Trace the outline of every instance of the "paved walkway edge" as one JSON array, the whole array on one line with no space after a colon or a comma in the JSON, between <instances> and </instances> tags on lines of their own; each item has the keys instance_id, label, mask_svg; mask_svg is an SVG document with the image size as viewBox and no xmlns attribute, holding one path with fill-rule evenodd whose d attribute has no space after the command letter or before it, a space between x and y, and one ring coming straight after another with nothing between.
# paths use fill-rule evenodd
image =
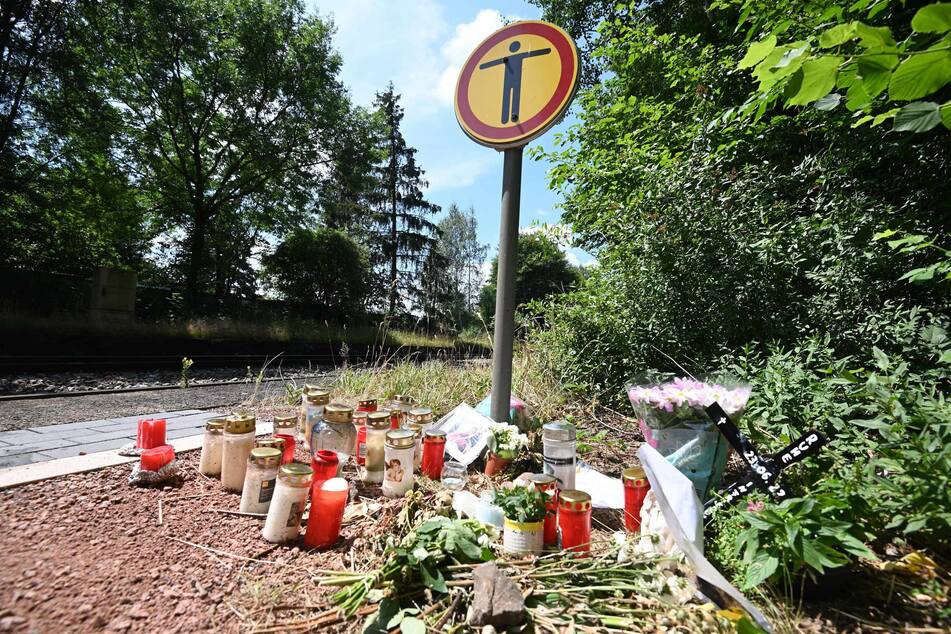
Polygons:
<instances>
[{"instance_id":1,"label":"paved walkway edge","mask_svg":"<svg viewBox=\"0 0 951 634\"><path fill-rule=\"evenodd\" d=\"M84 455L51 460L4 469L0 469L0 490L57 477L96 470L112 466L138 461L139 457L127 457L118 455L117 450L111 450ZM177 453L201 448L202 434L174 439L169 442ZM270 434L272 430L272 422L262 422L257 424L256 435Z\"/></svg>"}]
</instances>

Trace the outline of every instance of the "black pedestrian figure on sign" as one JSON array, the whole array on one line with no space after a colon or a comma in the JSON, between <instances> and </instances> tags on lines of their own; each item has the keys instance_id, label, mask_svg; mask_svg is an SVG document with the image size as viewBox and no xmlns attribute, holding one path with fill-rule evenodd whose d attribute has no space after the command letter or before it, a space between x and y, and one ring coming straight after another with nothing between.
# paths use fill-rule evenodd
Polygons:
<instances>
[{"instance_id":1,"label":"black pedestrian figure on sign","mask_svg":"<svg viewBox=\"0 0 951 634\"><path fill-rule=\"evenodd\" d=\"M528 52L515 54L481 64L478 69L485 69L502 64L505 66L502 101L501 124L507 124L510 120L515 124L519 119L519 108L523 61L528 58L545 55L551 53L551 47ZM513 41L509 47L510 52L515 53L520 49L521 45L519 41Z\"/></svg>"}]
</instances>

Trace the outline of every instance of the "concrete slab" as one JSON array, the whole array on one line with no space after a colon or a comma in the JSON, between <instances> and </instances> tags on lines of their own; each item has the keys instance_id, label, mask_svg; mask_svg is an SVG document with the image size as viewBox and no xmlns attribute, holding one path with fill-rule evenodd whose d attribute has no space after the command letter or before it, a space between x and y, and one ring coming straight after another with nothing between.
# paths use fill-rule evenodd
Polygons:
<instances>
[{"instance_id":1,"label":"concrete slab","mask_svg":"<svg viewBox=\"0 0 951 634\"><path fill-rule=\"evenodd\" d=\"M42 453L51 458L62 458L87 454L95 453L117 449L133 440L129 438L114 438L95 442L88 442L77 444L70 446L63 445L42 450Z\"/></svg>"},{"instance_id":2,"label":"concrete slab","mask_svg":"<svg viewBox=\"0 0 951 634\"><path fill-rule=\"evenodd\" d=\"M74 441L68 439L44 437L37 435L35 440L16 445L12 445L0 448L0 457L23 454L51 449L54 449L76 445Z\"/></svg>"},{"instance_id":3,"label":"concrete slab","mask_svg":"<svg viewBox=\"0 0 951 634\"><path fill-rule=\"evenodd\" d=\"M44 434L52 433L57 434L67 430L84 429L102 424L108 424L114 422L107 420L95 420L91 421L82 421L43 426L30 428L29 431Z\"/></svg>"},{"instance_id":4,"label":"concrete slab","mask_svg":"<svg viewBox=\"0 0 951 634\"><path fill-rule=\"evenodd\" d=\"M64 438L68 439L81 438L89 435L93 433L101 433L93 427L75 427L69 429L59 430L58 433L44 432L39 432L36 428L30 431L37 431L38 434L45 438Z\"/></svg>"},{"instance_id":5,"label":"concrete slab","mask_svg":"<svg viewBox=\"0 0 951 634\"><path fill-rule=\"evenodd\" d=\"M44 436L41 436L31 430L27 429L25 430L21 430L0 432L0 440L8 444L14 445L42 440Z\"/></svg>"},{"instance_id":6,"label":"concrete slab","mask_svg":"<svg viewBox=\"0 0 951 634\"><path fill-rule=\"evenodd\" d=\"M35 463L49 460L49 458L39 452L31 452L29 453L25 453L0 457L0 468L6 468Z\"/></svg>"}]
</instances>

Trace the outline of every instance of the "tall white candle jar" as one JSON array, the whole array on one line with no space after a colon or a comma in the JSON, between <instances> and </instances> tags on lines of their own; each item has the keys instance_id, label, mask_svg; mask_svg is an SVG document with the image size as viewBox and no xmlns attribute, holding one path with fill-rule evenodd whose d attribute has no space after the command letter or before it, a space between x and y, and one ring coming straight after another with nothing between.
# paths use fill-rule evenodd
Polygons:
<instances>
[{"instance_id":1,"label":"tall white candle jar","mask_svg":"<svg viewBox=\"0 0 951 634\"><path fill-rule=\"evenodd\" d=\"M245 477L239 511L249 513L266 513L268 509L274 493L282 452L275 447L255 447L251 452Z\"/></svg>"},{"instance_id":2,"label":"tall white candle jar","mask_svg":"<svg viewBox=\"0 0 951 634\"><path fill-rule=\"evenodd\" d=\"M221 477L221 485L224 490L242 492L249 455L254 445L256 419L253 415L234 415L227 419L224 426Z\"/></svg>"},{"instance_id":3,"label":"tall white candle jar","mask_svg":"<svg viewBox=\"0 0 951 634\"><path fill-rule=\"evenodd\" d=\"M574 426L564 421L558 421L544 425L542 430L543 446L544 473L555 476L559 490L571 490L575 488L576 442L576 430Z\"/></svg>"},{"instance_id":4,"label":"tall white candle jar","mask_svg":"<svg viewBox=\"0 0 951 634\"><path fill-rule=\"evenodd\" d=\"M282 434L288 435L292 438L297 438L297 424L298 418L296 414L275 414L273 418L273 435Z\"/></svg>"},{"instance_id":5,"label":"tall white candle jar","mask_svg":"<svg viewBox=\"0 0 951 634\"><path fill-rule=\"evenodd\" d=\"M262 534L265 540L274 543L281 543L295 539L299 536L301 519L305 508L313 474L312 468L301 463L291 462L280 467L274 494L269 506Z\"/></svg>"},{"instance_id":6,"label":"tall white candle jar","mask_svg":"<svg viewBox=\"0 0 951 634\"><path fill-rule=\"evenodd\" d=\"M414 481L413 468L413 463L415 447L415 436L411 430L400 429L387 431L384 448L384 477L382 491L386 497L395 498L402 497L408 491L412 489Z\"/></svg>"},{"instance_id":7,"label":"tall white candle jar","mask_svg":"<svg viewBox=\"0 0 951 634\"><path fill-rule=\"evenodd\" d=\"M207 476L220 477L222 466L223 436L226 418L212 418L207 421L205 427L202 439L202 445L199 464L199 472Z\"/></svg>"},{"instance_id":8,"label":"tall white candle jar","mask_svg":"<svg viewBox=\"0 0 951 634\"><path fill-rule=\"evenodd\" d=\"M386 436L391 427L389 410L371 412L367 414L366 447L366 454L363 475L363 481L373 483L383 483L385 446Z\"/></svg>"},{"instance_id":9,"label":"tall white candle jar","mask_svg":"<svg viewBox=\"0 0 951 634\"><path fill-rule=\"evenodd\" d=\"M433 414L430 408L419 407L411 409L407 412L406 419L404 427L413 431L416 435L416 439L414 459L414 468L418 471L421 465L422 453L422 438L425 432L433 423Z\"/></svg>"},{"instance_id":10,"label":"tall white candle jar","mask_svg":"<svg viewBox=\"0 0 951 634\"><path fill-rule=\"evenodd\" d=\"M337 403L330 403L324 407L322 418L314 428L311 443L314 451L323 450L329 450L337 453L339 469L344 465L355 450L357 432L352 423L353 409L348 406Z\"/></svg>"},{"instance_id":11,"label":"tall white candle jar","mask_svg":"<svg viewBox=\"0 0 951 634\"><path fill-rule=\"evenodd\" d=\"M326 390L317 389L304 394L304 415L300 438L306 450L310 453L314 450L311 445L312 439L313 429L322 419L325 406L330 403L330 392Z\"/></svg>"}]
</instances>

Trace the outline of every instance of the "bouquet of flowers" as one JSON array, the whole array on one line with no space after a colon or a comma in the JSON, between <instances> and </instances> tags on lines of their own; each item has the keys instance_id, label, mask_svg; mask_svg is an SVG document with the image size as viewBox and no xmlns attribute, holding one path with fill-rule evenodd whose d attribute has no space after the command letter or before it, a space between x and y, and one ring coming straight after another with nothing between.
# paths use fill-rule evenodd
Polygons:
<instances>
[{"instance_id":1,"label":"bouquet of flowers","mask_svg":"<svg viewBox=\"0 0 951 634\"><path fill-rule=\"evenodd\" d=\"M735 422L741 417L751 392L749 386L741 385L732 388L724 385L727 381L715 382L705 382L693 379L675 378L669 381L645 385L637 385L628 387L628 395L636 414L652 429L663 429L678 426L688 422L707 421L705 408L716 401Z\"/></svg>"},{"instance_id":2,"label":"bouquet of flowers","mask_svg":"<svg viewBox=\"0 0 951 634\"><path fill-rule=\"evenodd\" d=\"M489 434L487 440L487 446L492 453L505 460L513 460L521 450L528 445L528 437L524 434L520 433L519 428L515 425L504 423L491 423L489 426Z\"/></svg>"},{"instance_id":3,"label":"bouquet of flowers","mask_svg":"<svg viewBox=\"0 0 951 634\"><path fill-rule=\"evenodd\" d=\"M637 415L645 440L692 481L701 501L705 501L721 480L730 447L726 440L704 409L716 401L736 423L741 418L751 393L750 387L721 376L704 381L684 378L675 378L668 375L647 380L628 386L628 396Z\"/></svg>"}]
</instances>

